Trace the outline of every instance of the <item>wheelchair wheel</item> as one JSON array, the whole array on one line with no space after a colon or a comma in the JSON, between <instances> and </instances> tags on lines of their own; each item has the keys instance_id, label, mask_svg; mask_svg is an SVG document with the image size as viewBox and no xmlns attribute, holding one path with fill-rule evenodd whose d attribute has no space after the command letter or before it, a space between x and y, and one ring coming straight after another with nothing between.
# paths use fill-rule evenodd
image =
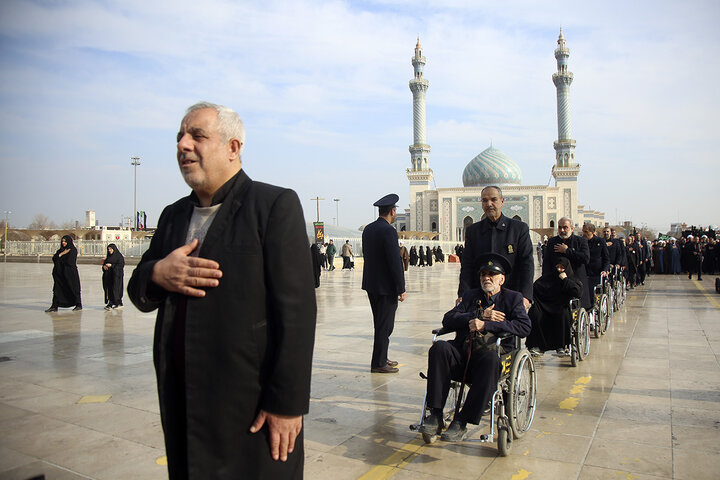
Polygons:
<instances>
[{"instance_id":1,"label":"wheelchair wheel","mask_svg":"<svg viewBox=\"0 0 720 480\"><path fill-rule=\"evenodd\" d=\"M509 455L512 448L512 436L509 432L509 426L499 426L498 429L497 442L498 448L500 455L504 457Z\"/></svg>"},{"instance_id":2,"label":"wheelchair wheel","mask_svg":"<svg viewBox=\"0 0 720 480\"><path fill-rule=\"evenodd\" d=\"M533 358L525 348L518 352L513 363L508 381L509 382L508 401L506 404L509 410L507 413L511 430L514 438L519 439L528 431L532 423L534 417L536 402L536 393L537 379Z\"/></svg>"},{"instance_id":3,"label":"wheelchair wheel","mask_svg":"<svg viewBox=\"0 0 720 480\"><path fill-rule=\"evenodd\" d=\"M601 325L600 327L601 321L599 312L596 308L588 315L588 319L592 327L592 331L594 338L599 338L601 334ZM592 321L589 320L592 319Z\"/></svg>"},{"instance_id":4,"label":"wheelchair wheel","mask_svg":"<svg viewBox=\"0 0 720 480\"><path fill-rule=\"evenodd\" d=\"M590 347L590 336L588 316L587 311L583 308L581 308L578 313L577 334L577 340L576 345L578 353L578 359L582 361L588 356Z\"/></svg>"},{"instance_id":5,"label":"wheelchair wheel","mask_svg":"<svg viewBox=\"0 0 720 480\"><path fill-rule=\"evenodd\" d=\"M608 322L611 317L616 309L615 300L615 292L613 288L609 288L607 294L608 300L607 305L608 303Z\"/></svg>"},{"instance_id":6,"label":"wheelchair wheel","mask_svg":"<svg viewBox=\"0 0 720 480\"><path fill-rule=\"evenodd\" d=\"M603 335L607 332L610 314L610 303L608 295L603 294L600 301L599 316L599 321L596 325L598 328L601 335Z\"/></svg>"}]
</instances>

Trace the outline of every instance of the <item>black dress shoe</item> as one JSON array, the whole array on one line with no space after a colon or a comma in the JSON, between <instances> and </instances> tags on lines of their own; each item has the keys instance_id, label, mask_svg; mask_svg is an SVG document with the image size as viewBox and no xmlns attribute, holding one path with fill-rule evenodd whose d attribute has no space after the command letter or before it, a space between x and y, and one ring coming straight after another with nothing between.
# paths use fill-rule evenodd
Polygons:
<instances>
[{"instance_id":1,"label":"black dress shoe","mask_svg":"<svg viewBox=\"0 0 720 480\"><path fill-rule=\"evenodd\" d=\"M76 305L73 309L73 311L77 311L82 310L82 306L80 305Z\"/></svg>"},{"instance_id":2,"label":"black dress shoe","mask_svg":"<svg viewBox=\"0 0 720 480\"><path fill-rule=\"evenodd\" d=\"M397 361L389 360L387 360L387 365L391 367L397 367L398 363Z\"/></svg>"},{"instance_id":3,"label":"black dress shoe","mask_svg":"<svg viewBox=\"0 0 720 480\"><path fill-rule=\"evenodd\" d=\"M390 365L386 365L382 367L371 367L371 372L374 373L395 373L399 372L399 368L388 366Z\"/></svg>"},{"instance_id":4,"label":"black dress shoe","mask_svg":"<svg viewBox=\"0 0 720 480\"><path fill-rule=\"evenodd\" d=\"M423 423L418 430L422 433L432 435L436 435L441 434L444 427L444 421L435 414L431 414L424 418Z\"/></svg>"},{"instance_id":5,"label":"black dress shoe","mask_svg":"<svg viewBox=\"0 0 720 480\"><path fill-rule=\"evenodd\" d=\"M53 306L52 306L45 310L45 313L50 313L59 311L58 310L58 308Z\"/></svg>"},{"instance_id":6,"label":"black dress shoe","mask_svg":"<svg viewBox=\"0 0 720 480\"><path fill-rule=\"evenodd\" d=\"M447 430L441 435L441 439L445 441L454 442L458 442L463 440L467 434L467 427L461 425L459 421L453 420Z\"/></svg>"}]
</instances>

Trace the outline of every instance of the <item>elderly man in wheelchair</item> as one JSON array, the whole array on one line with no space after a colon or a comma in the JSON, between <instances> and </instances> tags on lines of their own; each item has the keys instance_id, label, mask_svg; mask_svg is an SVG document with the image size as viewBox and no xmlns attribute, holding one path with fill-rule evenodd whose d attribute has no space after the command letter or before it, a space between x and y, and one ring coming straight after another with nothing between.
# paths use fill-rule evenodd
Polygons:
<instances>
[{"instance_id":1,"label":"elderly man in wheelchair","mask_svg":"<svg viewBox=\"0 0 720 480\"><path fill-rule=\"evenodd\" d=\"M426 400L423 414L428 413L419 424L410 427L421 432L424 438L439 436L446 441L462 441L467 434L467 423L478 425L487 407L494 407L498 392L501 375L510 373L513 356L507 352L520 347L514 336L524 337L531 331L531 323L524 306L522 294L501 287L510 268L509 262L501 255L490 253L480 257L476 264L482 287L466 291L458 305L444 315L442 331L434 331L435 335L456 332L456 337L450 341L435 341L429 351ZM456 381L462 381L453 419L446 431L444 409L452 383L456 385ZM532 404L529 409L534 409L535 395L535 373L531 358L523 348L525 362L521 368L532 372L532 378L524 378L523 382L532 382L532 392L523 391L525 395L532 393ZM525 425L515 433L517 438L528 429L533 413L525 411ZM470 385L468 395L460 410L464 384ZM511 425L504 425L504 435L508 435ZM498 412L506 420L505 412ZM500 390L500 403L503 396Z\"/></svg>"}]
</instances>

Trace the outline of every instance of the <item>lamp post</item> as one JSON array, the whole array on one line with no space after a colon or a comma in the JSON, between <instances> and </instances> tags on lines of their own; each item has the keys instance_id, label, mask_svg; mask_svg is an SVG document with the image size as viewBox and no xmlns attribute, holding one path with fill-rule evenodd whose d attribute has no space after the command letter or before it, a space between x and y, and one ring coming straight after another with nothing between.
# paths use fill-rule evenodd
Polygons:
<instances>
[{"instance_id":1,"label":"lamp post","mask_svg":"<svg viewBox=\"0 0 720 480\"><path fill-rule=\"evenodd\" d=\"M312 198L309 200L316 201L317 213L317 221L319 224L319 201L324 200L324 198L317 197L313 198Z\"/></svg>"},{"instance_id":2,"label":"lamp post","mask_svg":"<svg viewBox=\"0 0 720 480\"><path fill-rule=\"evenodd\" d=\"M136 204L137 188L137 168L140 164L140 157L131 157L132 162L130 164L134 166L134 202L133 217L133 221L134 229L137 230L137 214L138 216Z\"/></svg>"},{"instance_id":3,"label":"lamp post","mask_svg":"<svg viewBox=\"0 0 720 480\"><path fill-rule=\"evenodd\" d=\"M336 225L340 226L339 225L339 203L340 199L338 198L333 199L333 200L336 204Z\"/></svg>"},{"instance_id":4,"label":"lamp post","mask_svg":"<svg viewBox=\"0 0 720 480\"><path fill-rule=\"evenodd\" d=\"M9 214L13 213L10 211L5 211L5 216L4 237L4 262L8 261L7 260L7 238L8 224L8 220Z\"/></svg>"}]
</instances>

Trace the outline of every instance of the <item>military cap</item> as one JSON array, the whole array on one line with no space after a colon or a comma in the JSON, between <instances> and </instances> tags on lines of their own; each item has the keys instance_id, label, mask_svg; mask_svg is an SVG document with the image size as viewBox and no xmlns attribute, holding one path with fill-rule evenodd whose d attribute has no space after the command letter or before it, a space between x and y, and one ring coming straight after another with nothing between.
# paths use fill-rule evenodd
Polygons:
<instances>
[{"instance_id":1,"label":"military cap","mask_svg":"<svg viewBox=\"0 0 720 480\"><path fill-rule=\"evenodd\" d=\"M511 266L508 260L502 255L495 253L487 253L479 256L475 263L476 269L477 272L486 271L490 271L508 275L511 270Z\"/></svg>"},{"instance_id":2,"label":"military cap","mask_svg":"<svg viewBox=\"0 0 720 480\"><path fill-rule=\"evenodd\" d=\"M377 207L395 207L399 200L399 196L395 194L388 194L375 202L373 205Z\"/></svg>"}]
</instances>

